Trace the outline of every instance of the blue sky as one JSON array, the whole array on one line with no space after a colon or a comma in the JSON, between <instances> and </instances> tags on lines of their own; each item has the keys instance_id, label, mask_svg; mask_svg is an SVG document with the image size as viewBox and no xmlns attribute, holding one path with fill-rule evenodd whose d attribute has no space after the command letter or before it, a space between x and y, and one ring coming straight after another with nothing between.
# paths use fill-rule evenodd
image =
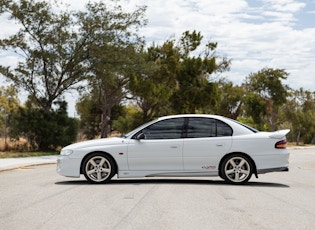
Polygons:
<instances>
[{"instance_id":1,"label":"blue sky","mask_svg":"<svg viewBox=\"0 0 315 230\"><path fill-rule=\"evenodd\" d=\"M139 31L146 39L148 43L153 42L160 44L172 37L178 38L185 30L197 30L204 36L204 43L211 41L218 43L217 53L232 60L231 70L223 75L228 79L236 84L241 84L250 73L254 73L266 67L284 69L290 74L286 83L292 88L297 89L302 87L307 90L315 91L315 0L214 0L121 0L122 6L127 10L133 10L138 6L147 5L146 17L149 23ZM0 37L2 38L15 30L11 22L0 20ZM17 61L14 55L0 51L0 60L2 64L11 64ZM87 0L64 0L63 2L69 3L73 9L82 9ZM76 94L68 95L70 104L74 104Z\"/></svg>"},{"instance_id":2,"label":"blue sky","mask_svg":"<svg viewBox=\"0 0 315 230\"><path fill-rule=\"evenodd\" d=\"M241 84L250 73L256 72L265 67L285 69L290 74L286 83L291 87L297 89L301 87L305 89L315 91L315 82L314 78L315 70L314 64L315 58L315 0L298 1L294 0L257 0L253 1L237 0L185 0L154 1L138 0L126 0L125 2L131 9L136 5L147 5L148 25L142 31L148 41L162 42L171 36L179 37L186 30L197 30L203 34L205 42L209 40L218 42L218 53L232 60L231 70L223 76L237 84Z\"/></svg>"}]
</instances>

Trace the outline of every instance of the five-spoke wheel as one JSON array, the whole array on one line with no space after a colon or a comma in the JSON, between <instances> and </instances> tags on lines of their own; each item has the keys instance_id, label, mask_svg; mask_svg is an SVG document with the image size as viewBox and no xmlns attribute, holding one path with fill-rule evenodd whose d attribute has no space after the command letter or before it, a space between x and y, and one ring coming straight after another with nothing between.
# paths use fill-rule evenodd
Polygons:
<instances>
[{"instance_id":1,"label":"five-spoke wheel","mask_svg":"<svg viewBox=\"0 0 315 230\"><path fill-rule=\"evenodd\" d=\"M247 182L250 179L253 172L253 167L251 161L245 155L237 154L233 154L226 158L223 162L221 166L221 175L224 180L230 183L237 184L243 184Z\"/></svg>"},{"instance_id":2,"label":"five-spoke wheel","mask_svg":"<svg viewBox=\"0 0 315 230\"><path fill-rule=\"evenodd\" d=\"M93 153L95 154L91 154L88 158L86 158L83 164L83 169L84 175L87 180L92 183L105 183L107 182L113 177L116 172L116 168L115 164L112 159L104 154L98 153Z\"/></svg>"}]
</instances>

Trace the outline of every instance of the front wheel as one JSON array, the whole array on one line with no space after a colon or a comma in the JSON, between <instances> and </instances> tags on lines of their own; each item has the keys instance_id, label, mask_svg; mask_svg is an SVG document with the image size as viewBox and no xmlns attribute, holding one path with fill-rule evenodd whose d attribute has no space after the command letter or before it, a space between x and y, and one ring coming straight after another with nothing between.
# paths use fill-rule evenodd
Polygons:
<instances>
[{"instance_id":1,"label":"front wheel","mask_svg":"<svg viewBox=\"0 0 315 230\"><path fill-rule=\"evenodd\" d=\"M221 173L222 177L226 182L234 184L242 184L246 183L250 179L253 172L253 167L251 161L246 156L239 154L233 154L225 159L222 164L221 167Z\"/></svg>"},{"instance_id":2,"label":"front wheel","mask_svg":"<svg viewBox=\"0 0 315 230\"><path fill-rule=\"evenodd\" d=\"M83 172L86 179L91 183L105 183L109 181L113 177L116 172L116 167L114 161L109 157L104 154L99 153L95 153L86 158L83 164Z\"/></svg>"}]
</instances>

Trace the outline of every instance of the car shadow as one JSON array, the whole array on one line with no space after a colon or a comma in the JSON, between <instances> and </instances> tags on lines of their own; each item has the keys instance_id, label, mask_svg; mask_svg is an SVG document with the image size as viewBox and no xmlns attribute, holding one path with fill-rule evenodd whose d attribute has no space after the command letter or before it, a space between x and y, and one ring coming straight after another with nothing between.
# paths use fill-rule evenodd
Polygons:
<instances>
[{"instance_id":1,"label":"car shadow","mask_svg":"<svg viewBox=\"0 0 315 230\"><path fill-rule=\"evenodd\" d=\"M236 186L255 187L259 187L288 188L291 186L279 183L263 182L249 182L243 185L238 185L230 184L222 180L211 180L189 179L171 179L167 178L167 179L162 178L164 179L157 178L159 179L113 179L109 182L105 184L92 184L84 180L59 181L54 184L59 185L81 185L98 186L103 185L107 186L114 185L131 185L154 184L172 184L177 185L175 184L188 185L208 185L229 186Z\"/></svg>"}]
</instances>

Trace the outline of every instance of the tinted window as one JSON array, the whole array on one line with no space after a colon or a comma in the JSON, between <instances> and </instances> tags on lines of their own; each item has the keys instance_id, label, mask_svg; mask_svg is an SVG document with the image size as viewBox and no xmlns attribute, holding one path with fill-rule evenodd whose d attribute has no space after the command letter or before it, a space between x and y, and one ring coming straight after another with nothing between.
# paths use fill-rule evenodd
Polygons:
<instances>
[{"instance_id":1,"label":"tinted window","mask_svg":"<svg viewBox=\"0 0 315 230\"><path fill-rule=\"evenodd\" d=\"M220 121L215 119L203 118L190 118L187 130L187 137L190 138L214 137L221 136L231 136L232 134L232 129L226 124Z\"/></svg>"},{"instance_id":2,"label":"tinted window","mask_svg":"<svg viewBox=\"0 0 315 230\"><path fill-rule=\"evenodd\" d=\"M233 132L231 127L225 123L221 121L217 120L217 135L218 137L223 136L232 136Z\"/></svg>"},{"instance_id":3,"label":"tinted window","mask_svg":"<svg viewBox=\"0 0 315 230\"><path fill-rule=\"evenodd\" d=\"M184 124L184 118L174 118L176 119L171 119L160 121L149 126L142 130L142 133L145 134L145 139L174 139L181 138L182 136Z\"/></svg>"}]
</instances>

